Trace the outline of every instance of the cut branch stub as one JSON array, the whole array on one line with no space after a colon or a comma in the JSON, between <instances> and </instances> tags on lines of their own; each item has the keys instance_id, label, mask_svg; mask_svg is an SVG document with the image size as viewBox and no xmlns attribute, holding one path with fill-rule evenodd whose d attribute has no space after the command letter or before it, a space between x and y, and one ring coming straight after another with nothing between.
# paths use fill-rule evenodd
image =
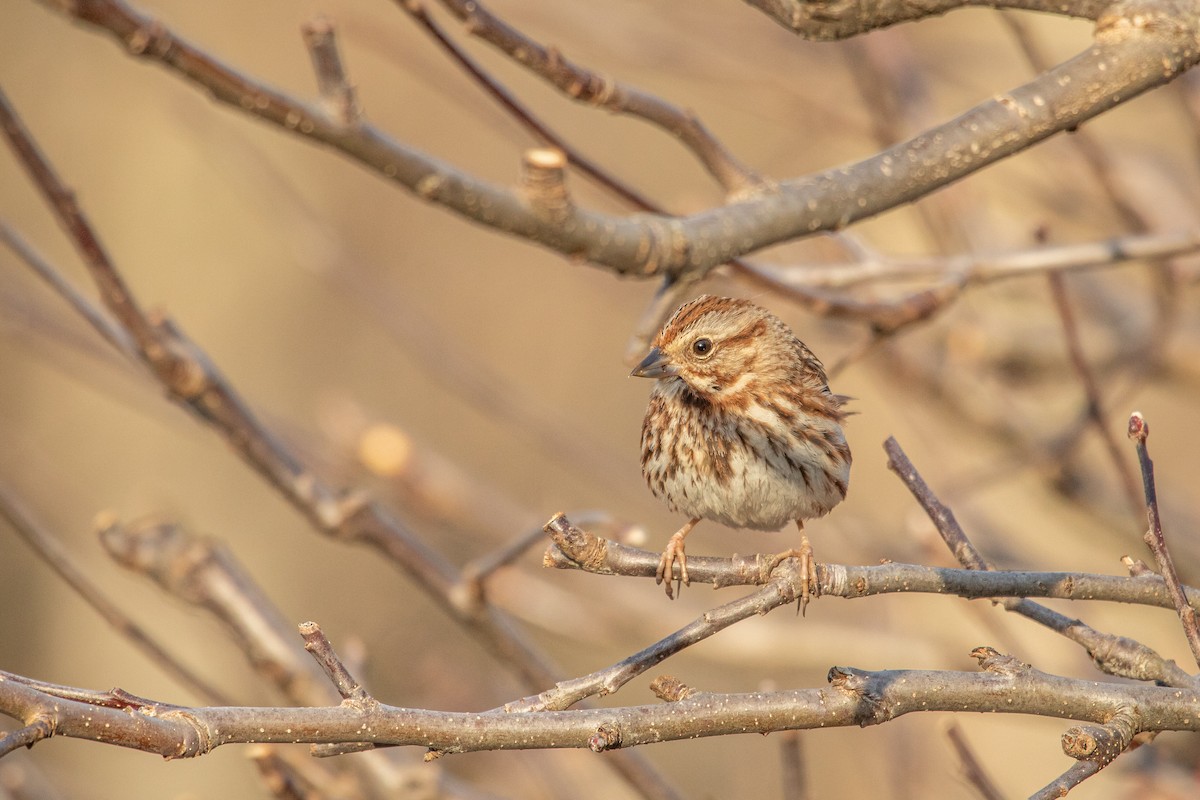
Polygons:
<instances>
[{"instance_id":1,"label":"cut branch stub","mask_svg":"<svg viewBox=\"0 0 1200 800\"><path fill-rule=\"evenodd\" d=\"M570 220L575 212L565 181L565 171L567 160L562 151L554 148L536 148L525 151L522 162L522 190L532 209L547 219L562 224Z\"/></svg>"}]
</instances>

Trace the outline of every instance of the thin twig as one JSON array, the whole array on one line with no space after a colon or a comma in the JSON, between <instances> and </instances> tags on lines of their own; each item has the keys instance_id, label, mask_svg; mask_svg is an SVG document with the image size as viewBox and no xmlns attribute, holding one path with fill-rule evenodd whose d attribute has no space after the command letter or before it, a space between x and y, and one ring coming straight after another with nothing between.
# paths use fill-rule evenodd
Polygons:
<instances>
[{"instance_id":1,"label":"thin twig","mask_svg":"<svg viewBox=\"0 0 1200 800\"><path fill-rule=\"evenodd\" d=\"M951 721L946 730L946 734L958 758L963 775L983 800L1004 800L1004 797L988 775L971 747L957 722Z\"/></svg>"},{"instance_id":2,"label":"thin twig","mask_svg":"<svg viewBox=\"0 0 1200 800\"><path fill-rule=\"evenodd\" d=\"M1077 321L1068 296L1064 277L1060 273L1052 272L1047 276L1056 310L1061 321L1070 361L1083 388L1085 397L1085 413L1104 445L1134 518L1140 517L1144 507L1139 499L1136 479L1106 419L1099 387L1084 352Z\"/></svg>"},{"instance_id":3,"label":"thin twig","mask_svg":"<svg viewBox=\"0 0 1200 800\"><path fill-rule=\"evenodd\" d=\"M658 213L663 209L635 189L617 178L584 155L534 113L500 82L493 77L474 59L453 41L428 13L423 3L408 0L397 4L410 15L457 64L542 144L553 146L565 153L571 165L582 174L635 208Z\"/></svg>"},{"instance_id":4,"label":"thin twig","mask_svg":"<svg viewBox=\"0 0 1200 800\"><path fill-rule=\"evenodd\" d=\"M1030 796L1029 800L1058 800L1066 795L1074 788L1103 769L1104 765L1093 761L1078 761L1052 782Z\"/></svg>"},{"instance_id":5,"label":"thin twig","mask_svg":"<svg viewBox=\"0 0 1200 800\"><path fill-rule=\"evenodd\" d=\"M136 348L127 331L115 323L107 313L98 308L87 298L58 270L47 261L14 230L4 221L0 219L0 238L10 249L19 258L37 274L104 338L117 350L134 361L137 357Z\"/></svg>"},{"instance_id":6,"label":"thin twig","mask_svg":"<svg viewBox=\"0 0 1200 800\"><path fill-rule=\"evenodd\" d=\"M781 736L779 747L782 791L780 796L785 800L809 800L810 796L808 785L802 734L798 731L789 731Z\"/></svg>"},{"instance_id":7,"label":"thin twig","mask_svg":"<svg viewBox=\"0 0 1200 800\"><path fill-rule=\"evenodd\" d=\"M1172 661L1164 658L1152 649L1132 639L1100 632L1077 619L1070 618L1030 600L1009 598L998 602L1008 611L1015 612L1051 629L1083 647L1099 669L1109 674L1141 680L1152 680L1179 687L1196 686L1195 680ZM888 467L898 475L926 512L956 559L972 570L986 571L991 569L954 518L953 512L939 501L893 437L889 437L884 446L889 458Z\"/></svg>"},{"instance_id":8,"label":"thin twig","mask_svg":"<svg viewBox=\"0 0 1200 800\"><path fill-rule=\"evenodd\" d=\"M351 674L337 654L328 638L316 622L303 622L297 627L305 642L304 649L310 653L335 686L342 698L360 705L375 703L366 690Z\"/></svg>"},{"instance_id":9,"label":"thin twig","mask_svg":"<svg viewBox=\"0 0 1200 800\"><path fill-rule=\"evenodd\" d=\"M1129 419L1128 436L1134 440L1142 476L1149 527L1142 538L1152 551L1177 611L1194 658L1200 666L1200 630L1197 625L1196 609L1190 605L1179 579L1177 571L1163 532L1159 510L1152 462L1149 456L1147 442L1149 434L1149 425L1140 413L1134 412Z\"/></svg>"},{"instance_id":10,"label":"thin twig","mask_svg":"<svg viewBox=\"0 0 1200 800\"><path fill-rule=\"evenodd\" d=\"M335 27L329 18L318 16L302 25L301 29L304 42L309 51L322 100L326 103L332 115L347 125L355 124L359 120L360 112L355 91L347 78L337 46Z\"/></svg>"},{"instance_id":11,"label":"thin twig","mask_svg":"<svg viewBox=\"0 0 1200 800\"><path fill-rule=\"evenodd\" d=\"M749 192L764 185L763 178L736 158L707 128L694 114L685 111L658 97L589 70L568 59L557 49L540 44L490 11L480 0L441 0L441 4L465 25L469 33L492 45L516 62L553 85L561 92L575 101L642 119L677 137L697 158L714 179L730 194ZM419 0L395 0L402 6Z\"/></svg>"}]
</instances>

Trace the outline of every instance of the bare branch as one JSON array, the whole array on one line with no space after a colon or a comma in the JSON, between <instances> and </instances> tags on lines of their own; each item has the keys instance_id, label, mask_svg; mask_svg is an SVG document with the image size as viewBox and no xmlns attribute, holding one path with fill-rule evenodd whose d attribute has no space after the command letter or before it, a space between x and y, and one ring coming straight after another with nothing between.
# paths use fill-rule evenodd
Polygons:
<instances>
[{"instance_id":1,"label":"bare branch","mask_svg":"<svg viewBox=\"0 0 1200 800\"><path fill-rule=\"evenodd\" d=\"M1105 765L1095 761L1079 761L1047 786L1031 795L1029 800L1058 800L1068 794L1073 788L1102 770Z\"/></svg>"},{"instance_id":2,"label":"bare branch","mask_svg":"<svg viewBox=\"0 0 1200 800\"><path fill-rule=\"evenodd\" d=\"M128 333L113 321L111 317L78 291L71 282L67 279L26 242L4 221L0 219L0 238L10 249L57 293L109 343L128 358L136 359L136 348Z\"/></svg>"},{"instance_id":3,"label":"bare branch","mask_svg":"<svg viewBox=\"0 0 1200 800\"><path fill-rule=\"evenodd\" d=\"M626 114L650 123L675 136L697 157L708 172L731 194L744 194L763 187L764 180L751 169L738 161L695 115L678 108L656 96L623 84L605 75L598 74L571 61L556 49L538 43L494 14L478 0L441 0L442 5L464 23L468 32L492 45L526 68L550 83L571 99L613 112ZM417 0L396 0L406 7Z\"/></svg>"},{"instance_id":4,"label":"bare branch","mask_svg":"<svg viewBox=\"0 0 1200 800\"><path fill-rule=\"evenodd\" d=\"M1130 638L1102 633L1076 619L1072 619L1027 599L1007 599L1000 603L1006 610L1023 615L1057 632L1084 647L1098 668L1109 674L1141 680L1155 680L1171 686L1190 687L1195 685L1195 680L1172 661L1164 658L1152 649ZM889 438L884 446L889 458L888 467L899 476L925 510L956 559L972 570L987 571L991 568L967 537L955 519L952 511L941 503L926 484L894 438Z\"/></svg>"},{"instance_id":5,"label":"bare branch","mask_svg":"<svg viewBox=\"0 0 1200 800\"><path fill-rule=\"evenodd\" d=\"M746 0L747 4L756 8L784 27L806 39L819 40L838 40L900 23L944 14L955 9L979 6L1037 11L1087 19L1096 20L1112 5L1106 0L1073 0L1061 3L1049 3L1039 0L938 0L917 5L891 0L870 4L868 12L866 4L847 0L815 6L800 0Z\"/></svg>"},{"instance_id":6,"label":"bare branch","mask_svg":"<svg viewBox=\"0 0 1200 800\"><path fill-rule=\"evenodd\" d=\"M0 709L11 716L38 718L46 707L55 709L49 721L55 735L96 740L98 730L106 742L175 758L201 756L222 745L241 743L351 743L368 741L376 745L412 745L447 753L501 749L596 748L598 731L609 749L706 736L881 724L914 711L970 711L1028 714L1106 724L1133 707L1141 730L1200 730L1200 718L1193 712L1200 698L1196 690L1126 683L1104 683L1053 676L983 648L976 651L984 673L910 670L867 671L837 666L830 671L831 688L728 694L695 691L675 701L659 705L530 713L425 711L377 704L364 709L352 704L323 708L303 708L138 706L137 712L44 694L22 677L0 671Z\"/></svg>"},{"instance_id":7,"label":"bare branch","mask_svg":"<svg viewBox=\"0 0 1200 800\"><path fill-rule=\"evenodd\" d=\"M1164 536L1159 513L1153 467L1148 451L1147 441L1149 434L1149 425L1140 413L1134 411L1129 420L1128 437L1134 440L1142 475L1149 527L1143 538L1154 554L1158 566L1176 608L1194 658L1200 665L1200 632L1198 628L1196 610L1190 605L1178 577L1174 562Z\"/></svg>"},{"instance_id":8,"label":"bare branch","mask_svg":"<svg viewBox=\"0 0 1200 800\"><path fill-rule=\"evenodd\" d=\"M723 207L680 218L643 215L616 217L576 208L566 223L550 224L526 205L519 192L485 183L398 142L366 123L348 128L320 110L270 88L226 66L119 0L83 0L55 8L112 34L133 53L158 61L210 91L216 99L305 137L326 143L425 198L483 223L621 273L640 276L700 274L741 255L781 241L841 227L900 205L1063 131L1074 129L1090 118L1153 87L1164 84L1200 60L1193 29L1198 17L1147 3L1120 5L1098 25L1095 46L1031 81L913 139L855 164L788 181Z\"/></svg>"},{"instance_id":9,"label":"bare branch","mask_svg":"<svg viewBox=\"0 0 1200 800\"><path fill-rule=\"evenodd\" d=\"M755 265L755 269L790 287L835 289L870 283L927 279L960 281L967 286L978 286L1009 279L1114 266L1137 260L1157 259L1200 252L1200 231L1179 231L1173 232L1123 236L1101 241L1055 246L1044 246L1007 253L968 253L945 257L917 258L898 258L868 253L856 262L841 264L809 264L790 266Z\"/></svg>"},{"instance_id":10,"label":"bare branch","mask_svg":"<svg viewBox=\"0 0 1200 800\"><path fill-rule=\"evenodd\" d=\"M333 683L343 699L365 708L375 702L365 689L350 673L337 654L328 638L316 622L304 622L299 625L299 631L305 642L305 649L310 653Z\"/></svg>"}]
</instances>

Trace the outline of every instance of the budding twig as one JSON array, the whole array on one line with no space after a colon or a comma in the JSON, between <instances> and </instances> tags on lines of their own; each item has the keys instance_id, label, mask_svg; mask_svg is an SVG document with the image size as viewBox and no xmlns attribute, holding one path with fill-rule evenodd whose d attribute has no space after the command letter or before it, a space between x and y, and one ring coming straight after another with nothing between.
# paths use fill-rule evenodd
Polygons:
<instances>
[{"instance_id":1,"label":"budding twig","mask_svg":"<svg viewBox=\"0 0 1200 800\"><path fill-rule=\"evenodd\" d=\"M1200 666L1200 629L1197 624L1196 611L1190 604L1179 581L1178 574L1164 536L1160 518L1152 462L1148 454L1147 441L1149 433L1149 425L1138 411L1130 416L1128 431L1129 437L1134 441L1142 474L1149 526L1143 537L1153 553L1162 576L1173 600L1194 658Z\"/></svg>"}]
</instances>

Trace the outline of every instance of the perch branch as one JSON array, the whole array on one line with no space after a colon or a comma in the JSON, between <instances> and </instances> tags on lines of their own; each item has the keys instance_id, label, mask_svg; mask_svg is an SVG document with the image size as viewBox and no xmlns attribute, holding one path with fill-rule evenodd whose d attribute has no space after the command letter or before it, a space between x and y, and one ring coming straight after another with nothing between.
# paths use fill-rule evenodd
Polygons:
<instances>
[{"instance_id":1,"label":"perch branch","mask_svg":"<svg viewBox=\"0 0 1200 800\"><path fill-rule=\"evenodd\" d=\"M714 179L730 194L746 193L762 186L763 179L733 155L694 114L685 111L656 96L621 83L608 76L595 73L568 59L559 50L538 43L496 15L478 0L441 0L441 4L465 25L469 33L495 47L514 61L550 83L566 96L578 102L641 119L677 137L697 158ZM395 0L405 7L420 0Z\"/></svg>"}]
</instances>

